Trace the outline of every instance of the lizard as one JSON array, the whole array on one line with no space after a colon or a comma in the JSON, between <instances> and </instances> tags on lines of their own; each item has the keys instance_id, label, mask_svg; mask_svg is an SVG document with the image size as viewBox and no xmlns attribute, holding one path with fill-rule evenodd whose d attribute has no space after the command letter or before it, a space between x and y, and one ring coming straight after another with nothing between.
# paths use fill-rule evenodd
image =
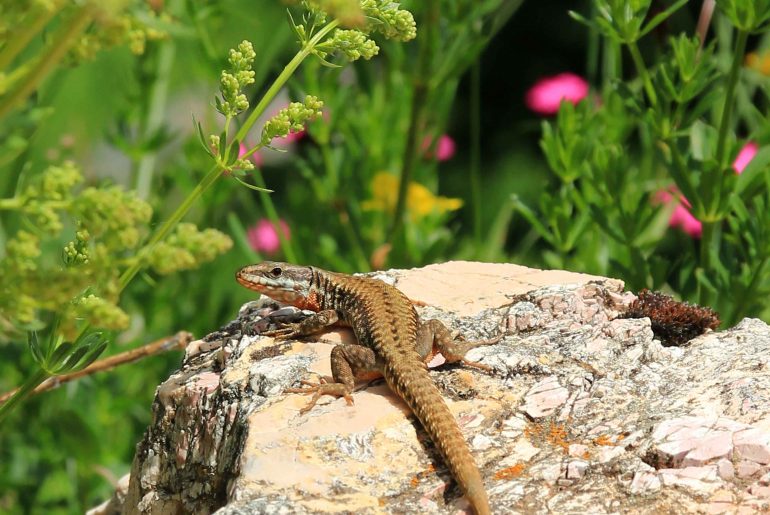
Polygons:
<instances>
[{"instance_id":1,"label":"lizard","mask_svg":"<svg viewBox=\"0 0 770 515\"><path fill-rule=\"evenodd\" d=\"M326 271L316 267L266 261L259 264L245 266L236 273L236 280L245 287L283 303L316 313L303 320L262 334L284 339L312 334L334 324L352 327L358 343L337 345L331 351L332 378L321 378L318 383L300 381L307 388L292 388L285 391L314 395L301 414L308 412L322 395L342 397L351 405L355 381L383 376L390 389L406 402L439 450L453 477L478 515L487 515L491 513L487 494L478 468L458 425L429 374L427 364L438 351L449 363L459 362L491 372L491 367L464 359L471 348L497 343L503 334L486 341L468 342L460 337L454 338L444 324L435 319L421 322L411 301L397 288L377 279Z\"/></svg>"}]
</instances>

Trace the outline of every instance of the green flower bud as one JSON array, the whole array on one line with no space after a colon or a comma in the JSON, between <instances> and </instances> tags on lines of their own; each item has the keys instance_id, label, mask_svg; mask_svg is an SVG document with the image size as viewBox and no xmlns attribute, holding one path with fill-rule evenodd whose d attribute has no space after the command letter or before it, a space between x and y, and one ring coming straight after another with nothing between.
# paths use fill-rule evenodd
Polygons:
<instances>
[{"instance_id":1,"label":"green flower bud","mask_svg":"<svg viewBox=\"0 0 770 515\"><path fill-rule=\"evenodd\" d=\"M166 241L160 243L153 247L147 259L150 265L160 274L165 275L176 271L196 268L202 263L212 261L215 257L231 248L232 240L226 235L214 229L207 229L200 232L194 224L186 223L180 223L173 234L168 237Z\"/></svg>"},{"instance_id":2,"label":"green flower bud","mask_svg":"<svg viewBox=\"0 0 770 515\"><path fill-rule=\"evenodd\" d=\"M329 51L337 51L343 53L348 60L353 61L362 58L369 60L379 52L379 48L374 41L370 39L362 32L358 30L350 30L336 29L332 37L327 43Z\"/></svg>"},{"instance_id":3,"label":"green flower bud","mask_svg":"<svg viewBox=\"0 0 770 515\"><path fill-rule=\"evenodd\" d=\"M362 0L361 7L365 15L371 20L368 29L374 31L382 33L386 38L404 42L408 41L416 37L416 24L413 16L411 12L405 10L399 9L399 3L388 0Z\"/></svg>"},{"instance_id":4,"label":"green flower bud","mask_svg":"<svg viewBox=\"0 0 770 515\"><path fill-rule=\"evenodd\" d=\"M116 330L128 328L129 320L128 315L116 305L100 297L91 294L77 299L73 302L73 307L77 317L85 319L92 326Z\"/></svg>"},{"instance_id":5,"label":"green flower bud","mask_svg":"<svg viewBox=\"0 0 770 515\"><path fill-rule=\"evenodd\" d=\"M308 95L304 102L291 102L288 107L281 110L273 117L266 122L262 130L261 141L261 145L268 145L275 137L285 137L291 132L298 132L304 129L305 123L317 119L322 113L323 102L314 96Z\"/></svg>"}]
</instances>

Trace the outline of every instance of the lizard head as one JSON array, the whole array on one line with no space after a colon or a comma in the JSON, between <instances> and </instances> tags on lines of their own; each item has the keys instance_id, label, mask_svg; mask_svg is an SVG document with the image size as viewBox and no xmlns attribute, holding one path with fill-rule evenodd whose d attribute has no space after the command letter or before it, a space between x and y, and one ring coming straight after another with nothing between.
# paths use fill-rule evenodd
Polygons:
<instances>
[{"instance_id":1,"label":"lizard head","mask_svg":"<svg viewBox=\"0 0 770 515\"><path fill-rule=\"evenodd\" d=\"M266 261L261 263L243 267L236 274L236 280L245 287L265 295L277 301L292 305L302 309L319 310L316 291L313 287L313 267L293 265L279 262Z\"/></svg>"}]
</instances>

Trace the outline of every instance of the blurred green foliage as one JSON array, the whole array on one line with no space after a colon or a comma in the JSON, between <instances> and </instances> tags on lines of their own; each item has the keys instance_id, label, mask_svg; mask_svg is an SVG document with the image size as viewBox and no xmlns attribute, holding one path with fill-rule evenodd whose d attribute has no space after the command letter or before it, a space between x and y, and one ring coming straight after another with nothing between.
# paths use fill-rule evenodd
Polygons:
<instances>
[{"instance_id":1,"label":"blurred green foliage","mask_svg":"<svg viewBox=\"0 0 770 515\"><path fill-rule=\"evenodd\" d=\"M312 18L299 6L268 0L171 0L86 2L0 0L0 304L0 393L24 383L59 343L41 333L36 361L25 334L17 296L1 294L15 280L36 314L42 299L79 297L83 311L105 309L90 296L99 293L126 317L127 328L109 340L108 355L187 329L200 337L231 319L252 294L233 283L234 270L265 257L293 260L345 272L418 265L451 259L522 262L538 267L552 266L622 277L632 286L670 289L691 300L708 301L741 292L728 317L765 313L757 299L767 290L767 152L760 151L738 180L732 172L709 184L710 170L728 170L741 142L767 143L767 78L760 65L744 68L744 49L760 62L766 48L764 0L748 11L739 0L721 2L705 50L692 37L700 6L637 0L629 11L620 0L601 0L574 5L589 29L571 21L558 0L522 4L517 0L414 0L401 2L416 19L417 37L407 43L384 38L410 39L409 15L388 12L365 30L360 16L391 2L313 1L312 5L336 6L329 19ZM4 421L0 435L0 513L77 513L109 496L114 481L128 471L135 444L148 423L153 390L180 361L177 353L84 379L30 399ZM579 105L563 103L559 115L544 122L524 109L523 93L539 76L570 70L584 70L595 91ZM705 225L701 241L669 226L673 204L654 203L655 194L676 185ZM59 198L28 204L17 201L53 171L72 167L83 177ZM114 267L111 274L85 273L101 237ZM345 24L298 61L298 49L334 19ZM145 206L113 221L97 205L106 203ZM40 252L34 270L15 270L14 251ZM282 77L289 78L268 106L260 103ZM98 348L98 341L80 334L84 355ZM170 231L145 254L140 250L167 226ZM725 96L736 110L723 128ZM52 215L67 214L40 238ZM445 148L447 133L454 137L456 150ZM273 194L242 187L242 183L272 190ZM39 315L39 326L54 319Z\"/></svg>"},{"instance_id":2,"label":"blurred green foliage","mask_svg":"<svg viewBox=\"0 0 770 515\"><path fill-rule=\"evenodd\" d=\"M770 317L770 308L765 301L770 290L770 249L765 236L770 219L766 207L770 201L770 119L768 113L768 77L746 65L749 38L753 36L761 53L768 43L770 3L733 0L717 1L716 36L705 42L703 28L697 35L677 34L661 40L647 57L641 53L641 43L687 2L680 0L655 13L650 1L595 0L588 17L575 13L570 14L602 37L595 49L604 58L597 95L575 105L564 102L555 120L543 122L541 146L556 181L542 193L535 209L514 198L518 211L525 216L550 248L542 255L546 263L556 268L574 268L623 278L631 289L670 289L685 299L716 308L725 324L733 324L746 315ZM670 229L680 224L690 238Z\"/></svg>"}]
</instances>

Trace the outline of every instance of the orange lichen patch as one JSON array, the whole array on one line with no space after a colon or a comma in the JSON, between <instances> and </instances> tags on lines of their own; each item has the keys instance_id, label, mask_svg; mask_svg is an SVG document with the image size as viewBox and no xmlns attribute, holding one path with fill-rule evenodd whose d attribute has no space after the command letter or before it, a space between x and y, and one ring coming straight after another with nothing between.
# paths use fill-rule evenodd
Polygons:
<instances>
[{"instance_id":1,"label":"orange lichen patch","mask_svg":"<svg viewBox=\"0 0 770 515\"><path fill-rule=\"evenodd\" d=\"M590 460L591 456L591 455L590 451L586 450L582 455L581 457L586 460Z\"/></svg>"},{"instance_id":2,"label":"orange lichen patch","mask_svg":"<svg viewBox=\"0 0 770 515\"><path fill-rule=\"evenodd\" d=\"M593 442L595 445L604 446L614 446L615 444L609 436L605 435L600 435L600 436L594 439Z\"/></svg>"},{"instance_id":3,"label":"orange lichen patch","mask_svg":"<svg viewBox=\"0 0 770 515\"><path fill-rule=\"evenodd\" d=\"M565 424L557 424L552 421L546 425L542 423L534 423L527 426L524 431L524 436L528 438L534 443L542 442L544 441L554 446L559 447L565 452L568 452L569 443L567 440L567 432Z\"/></svg>"},{"instance_id":4,"label":"orange lichen patch","mask_svg":"<svg viewBox=\"0 0 770 515\"><path fill-rule=\"evenodd\" d=\"M420 480L432 473L435 472L435 467L431 464L424 470L415 475L410 481L411 487L415 487L419 484Z\"/></svg>"},{"instance_id":5,"label":"orange lichen patch","mask_svg":"<svg viewBox=\"0 0 770 515\"><path fill-rule=\"evenodd\" d=\"M494 478L496 480L506 480L514 478L520 477L527 467L527 465L520 463L514 465L500 470L495 473Z\"/></svg>"},{"instance_id":6,"label":"orange lichen patch","mask_svg":"<svg viewBox=\"0 0 770 515\"><path fill-rule=\"evenodd\" d=\"M560 447L566 452L570 444L566 441L567 433L565 426L560 424L555 424L551 422L547 438L550 443Z\"/></svg>"}]
</instances>

